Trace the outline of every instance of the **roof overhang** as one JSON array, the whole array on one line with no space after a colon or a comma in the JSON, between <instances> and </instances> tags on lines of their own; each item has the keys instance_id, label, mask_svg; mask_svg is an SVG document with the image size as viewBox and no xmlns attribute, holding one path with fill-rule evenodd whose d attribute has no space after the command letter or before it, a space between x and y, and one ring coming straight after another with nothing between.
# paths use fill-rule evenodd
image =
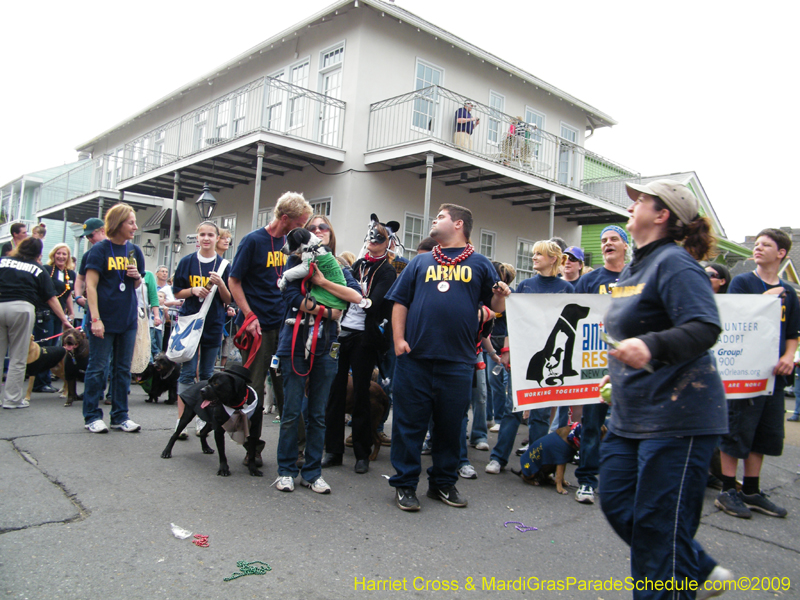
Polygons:
<instances>
[{"instance_id":1,"label":"roof overhang","mask_svg":"<svg viewBox=\"0 0 800 600\"><path fill-rule=\"evenodd\" d=\"M36 212L37 219L48 218L77 223L82 223L92 217L102 216L104 211L120 200L118 192L109 190L99 190L70 200L66 202ZM137 211L163 207L163 199L154 197L135 194L126 194L123 201Z\"/></svg>"}]
</instances>

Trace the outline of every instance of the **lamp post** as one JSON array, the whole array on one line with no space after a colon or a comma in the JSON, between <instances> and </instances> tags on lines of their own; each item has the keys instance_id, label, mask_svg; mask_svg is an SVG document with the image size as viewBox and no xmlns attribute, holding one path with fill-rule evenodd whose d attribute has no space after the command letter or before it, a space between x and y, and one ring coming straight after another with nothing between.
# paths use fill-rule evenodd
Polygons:
<instances>
[{"instance_id":1,"label":"lamp post","mask_svg":"<svg viewBox=\"0 0 800 600\"><path fill-rule=\"evenodd\" d=\"M172 245L173 254L178 256L181 252L184 244L183 243L180 239L179 237L176 237Z\"/></svg>"},{"instance_id":2,"label":"lamp post","mask_svg":"<svg viewBox=\"0 0 800 600\"><path fill-rule=\"evenodd\" d=\"M204 183L203 192L196 202L196 207L201 221L209 220L211 217L217 205L217 201L210 192L208 183Z\"/></svg>"}]
</instances>

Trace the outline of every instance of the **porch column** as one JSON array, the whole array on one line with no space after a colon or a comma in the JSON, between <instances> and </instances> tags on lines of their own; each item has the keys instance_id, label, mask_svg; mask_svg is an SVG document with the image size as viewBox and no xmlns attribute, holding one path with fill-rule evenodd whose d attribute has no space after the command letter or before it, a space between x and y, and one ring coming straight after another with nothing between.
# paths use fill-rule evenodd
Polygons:
<instances>
[{"instance_id":1,"label":"porch column","mask_svg":"<svg viewBox=\"0 0 800 600\"><path fill-rule=\"evenodd\" d=\"M104 201L103 197L100 197L98 201L98 218L103 219L103 215Z\"/></svg>"},{"instance_id":2,"label":"porch column","mask_svg":"<svg viewBox=\"0 0 800 600\"><path fill-rule=\"evenodd\" d=\"M554 220L555 216L554 214L556 202L556 194L552 193L550 196L550 200L549 207L550 205L549 216L549 237L551 240L554 236Z\"/></svg>"},{"instance_id":3,"label":"porch column","mask_svg":"<svg viewBox=\"0 0 800 600\"><path fill-rule=\"evenodd\" d=\"M168 262L167 267L170 274L174 268L173 253L173 247L175 239L175 224L177 207L177 203L180 184L180 176L179 171L175 171L174 176L173 197L172 208L170 218L170 233L168 253Z\"/></svg>"},{"instance_id":4,"label":"porch column","mask_svg":"<svg viewBox=\"0 0 800 600\"><path fill-rule=\"evenodd\" d=\"M62 243L66 242L67 220L67 211L65 208L63 211L63 220L62 239Z\"/></svg>"},{"instance_id":5,"label":"porch column","mask_svg":"<svg viewBox=\"0 0 800 600\"><path fill-rule=\"evenodd\" d=\"M124 200L125 190L119 190L118 198L118 202L123 204Z\"/></svg>"},{"instance_id":6,"label":"porch column","mask_svg":"<svg viewBox=\"0 0 800 600\"><path fill-rule=\"evenodd\" d=\"M255 231L258 227L258 215L260 203L261 183L264 156L265 152L265 142L258 142L257 147L257 160L255 186L252 217L252 226L251 231Z\"/></svg>"},{"instance_id":7,"label":"porch column","mask_svg":"<svg viewBox=\"0 0 800 600\"><path fill-rule=\"evenodd\" d=\"M22 220L25 185L26 182L23 176L21 183L21 188L20 192L19 201L18 220ZM35 219L35 215L34 216Z\"/></svg>"},{"instance_id":8,"label":"porch column","mask_svg":"<svg viewBox=\"0 0 800 600\"><path fill-rule=\"evenodd\" d=\"M426 173L425 196L423 219L423 240L427 235L425 230L428 226L430 211L430 203L432 180L432 172L434 161L434 154L429 152L426 157Z\"/></svg>"}]
</instances>

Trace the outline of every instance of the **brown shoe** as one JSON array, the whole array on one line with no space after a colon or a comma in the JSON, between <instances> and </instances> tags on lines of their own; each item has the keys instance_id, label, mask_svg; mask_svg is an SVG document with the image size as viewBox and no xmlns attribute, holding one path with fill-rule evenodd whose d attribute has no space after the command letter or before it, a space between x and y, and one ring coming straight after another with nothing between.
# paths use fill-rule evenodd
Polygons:
<instances>
[{"instance_id":1,"label":"brown shoe","mask_svg":"<svg viewBox=\"0 0 800 600\"><path fill-rule=\"evenodd\" d=\"M388 437L385 433L381 431L381 432L378 433L378 438L380 439L382 447L383 446L391 446L391 438Z\"/></svg>"},{"instance_id":2,"label":"brown shoe","mask_svg":"<svg viewBox=\"0 0 800 600\"><path fill-rule=\"evenodd\" d=\"M353 439L352 435L351 435L347 437L345 441L345 446L349 447L353 447Z\"/></svg>"}]
</instances>

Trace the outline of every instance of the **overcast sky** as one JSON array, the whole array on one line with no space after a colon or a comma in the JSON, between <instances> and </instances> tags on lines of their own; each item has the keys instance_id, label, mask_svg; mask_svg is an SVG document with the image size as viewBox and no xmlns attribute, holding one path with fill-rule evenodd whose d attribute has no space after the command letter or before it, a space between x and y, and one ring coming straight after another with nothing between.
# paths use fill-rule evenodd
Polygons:
<instances>
[{"instance_id":1,"label":"overcast sky","mask_svg":"<svg viewBox=\"0 0 800 600\"><path fill-rule=\"evenodd\" d=\"M729 238L737 242L767 226L799 226L795 173L800 159L796 141L777 127L790 127L797 115L800 2L741 3L675 0L669 3L605 1L537 2L509 0L494 2L432 2L428 0L398 0L397 4L508 61L611 115L620 125L598 131L587 143L587 148L648 176L696 170ZM306 0L296 3L229 0L225 2L141 0L135 4L88 0L77 3L47 1L6 3L0 12L4 26L0 41L1 105L6 116L0 149L0 185L26 173L77 160L76 147L176 88L330 4L330 0Z\"/></svg>"}]
</instances>

